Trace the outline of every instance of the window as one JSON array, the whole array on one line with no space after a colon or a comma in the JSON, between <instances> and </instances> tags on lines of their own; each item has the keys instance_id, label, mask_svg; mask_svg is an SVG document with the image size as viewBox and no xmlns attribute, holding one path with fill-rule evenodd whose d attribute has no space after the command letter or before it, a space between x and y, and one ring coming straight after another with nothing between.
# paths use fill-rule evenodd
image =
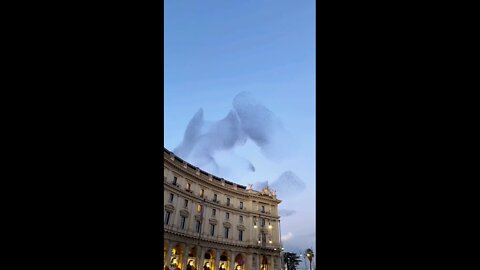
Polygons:
<instances>
[{"instance_id":1,"label":"window","mask_svg":"<svg viewBox=\"0 0 480 270\"><path fill-rule=\"evenodd\" d=\"M191 185L190 183L187 183L187 190L190 191Z\"/></svg>"},{"instance_id":2,"label":"window","mask_svg":"<svg viewBox=\"0 0 480 270\"><path fill-rule=\"evenodd\" d=\"M261 207L262 209L262 213L265 213L265 206L262 205Z\"/></svg>"},{"instance_id":3,"label":"window","mask_svg":"<svg viewBox=\"0 0 480 270\"><path fill-rule=\"evenodd\" d=\"M186 199L185 198L184 205L185 208L188 207L188 200Z\"/></svg>"},{"instance_id":4,"label":"window","mask_svg":"<svg viewBox=\"0 0 480 270\"><path fill-rule=\"evenodd\" d=\"M224 237L228 239L229 232L229 228L225 228L225 232Z\"/></svg>"},{"instance_id":5,"label":"window","mask_svg":"<svg viewBox=\"0 0 480 270\"><path fill-rule=\"evenodd\" d=\"M185 229L185 224L186 218L187 217L183 216L181 218L181 229Z\"/></svg>"},{"instance_id":6,"label":"window","mask_svg":"<svg viewBox=\"0 0 480 270\"><path fill-rule=\"evenodd\" d=\"M178 177L174 176L173 184L176 185L177 183L177 178Z\"/></svg>"},{"instance_id":7,"label":"window","mask_svg":"<svg viewBox=\"0 0 480 270\"><path fill-rule=\"evenodd\" d=\"M261 225L264 226L265 226L265 220L263 217L261 220Z\"/></svg>"},{"instance_id":8,"label":"window","mask_svg":"<svg viewBox=\"0 0 480 270\"><path fill-rule=\"evenodd\" d=\"M214 194L214 199L213 199L216 203L217 199L217 194Z\"/></svg>"},{"instance_id":9,"label":"window","mask_svg":"<svg viewBox=\"0 0 480 270\"><path fill-rule=\"evenodd\" d=\"M201 226L201 222L200 221L196 221L196 232L199 233L200 233Z\"/></svg>"},{"instance_id":10,"label":"window","mask_svg":"<svg viewBox=\"0 0 480 270\"><path fill-rule=\"evenodd\" d=\"M229 213L227 211L226 216L227 221L229 218Z\"/></svg>"},{"instance_id":11,"label":"window","mask_svg":"<svg viewBox=\"0 0 480 270\"><path fill-rule=\"evenodd\" d=\"M204 196L204 189L201 189L200 196L201 197L203 198Z\"/></svg>"},{"instance_id":12,"label":"window","mask_svg":"<svg viewBox=\"0 0 480 270\"><path fill-rule=\"evenodd\" d=\"M230 206L230 198L227 198L227 206Z\"/></svg>"},{"instance_id":13,"label":"window","mask_svg":"<svg viewBox=\"0 0 480 270\"><path fill-rule=\"evenodd\" d=\"M171 212L170 214L170 212L166 212L165 214L165 218L164 223L168 225L170 217Z\"/></svg>"},{"instance_id":14,"label":"window","mask_svg":"<svg viewBox=\"0 0 480 270\"><path fill-rule=\"evenodd\" d=\"M202 210L202 205L199 204L197 207L197 212L201 212Z\"/></svg>"},{"instance_id":15,"label":"window","mask_svg":"<svg viewBox=\"0 0 480 270\"><path fill-rule=\"evenodd\" d=\"M243 202L240 202L240 209L243 209Z\"/></svg>"},{"instance_id":16,"label":"window","mask_svg":"<svg viewBox=\"0 0 480 270\"><path fill-rule=\"evenodd\" d=\"M213 236L214 236L215 230L215 225L214 224L210 224L210 235Z\"/></svg>"},{"instance_id":17,"label":"window","mask_svg":"<svg viewBox=\"0 0 480 270\"><path fill-rule=\"evenodd\" d=\"M243 216L240 216L240 223L243 223Z\"/></svg>"},{"instance_id":18,"label":"window","mask_svg":"<svg viewBox=\"0 0 480 270\"><path fill-rule=\"evenodd\" d=\"M241 230L239 230L239 241L243 241L243 231Z\"/></svg>"},{"instance_id":19,"label":"window","mask_svg":"<svg viewBox=\"0 0 480 270\"><path fill-rule=\"evenodd\" d=\"M170 193L170 197L169 202L173 202L174 194L172 193Z\"/></svg>"},{"instance_id":20,"label":"window","mask_svg":"<svg viewBox=\"0 0 480 270\"><path fill-rule=\"evenodd\" d=\"M216 209L212 209L212 216L215 216L216 214Z\"/></svg>"}]
</instances>

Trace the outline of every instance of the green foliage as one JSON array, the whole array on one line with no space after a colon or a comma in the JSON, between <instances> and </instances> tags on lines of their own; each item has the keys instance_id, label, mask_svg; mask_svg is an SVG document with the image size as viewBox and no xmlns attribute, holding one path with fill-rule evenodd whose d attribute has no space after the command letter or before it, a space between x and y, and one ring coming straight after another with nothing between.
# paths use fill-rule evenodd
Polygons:
<instances>
[{"instance_id":1,"label":"green foliage","mask_svg":"<svg viewBox=\"0 0 480 270\"><path fill-rule=\"evenodd\" d=\"M296 268L299 264L301 261L299 257L300 256L295 253L290 252L287 252L283 253L283 261L287 266L287 270L296 270Z\"/></svg>"}]
</instances>

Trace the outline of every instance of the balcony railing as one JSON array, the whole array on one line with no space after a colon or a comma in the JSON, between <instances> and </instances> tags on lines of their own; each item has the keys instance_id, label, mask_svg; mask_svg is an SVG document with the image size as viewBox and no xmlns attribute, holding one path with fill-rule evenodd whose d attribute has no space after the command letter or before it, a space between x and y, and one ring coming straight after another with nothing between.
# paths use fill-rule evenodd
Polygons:
<instances>
[{"instance_id":1,"label":"balcony railing","mask_svg":"<svg viewBox=\"0 0 480 270\"><path fill-rule=\"evenodd\" d=\"M253 244L248 241L241 241L234 239L227 239L222 236L218 235L212 236L208 233L208 234L204 232L204 233L200 235L200 239L214 241L221 243L229 244L233 244L242 246L247 247ZM179 224L175 224L177 225L165 225L164 229L165 228L167 232L170 231L180 233L193 238L199 239L199 233L194 230L190 229L181 229Z\"/></svg>"}]
</instances>

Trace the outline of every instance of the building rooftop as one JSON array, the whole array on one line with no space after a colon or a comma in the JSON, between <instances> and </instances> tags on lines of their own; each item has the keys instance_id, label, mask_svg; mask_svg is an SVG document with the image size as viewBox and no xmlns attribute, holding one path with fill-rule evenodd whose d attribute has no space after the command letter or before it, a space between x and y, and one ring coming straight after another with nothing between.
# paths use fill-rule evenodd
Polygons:
<instances>
[{"instance_id":1,"label":"building rooftop","mask_svg":"<svg viewBox=\"0 0 480 270\"><path fill-rule=\"evenodd\" d=\"M177 156L171 151L170 151L164 147L164 152L172 156L174 156L174 159L182 163L186 164L186 166L198 171L208 177L212 177L212 179L222 182L222 181L226 184L231 186L235 185L238 187L237 188L245 190L247 189L247 187L230 181L224 179L216 176L207 172L206 172L184 160Z\"/></svg>"}]
</instances>

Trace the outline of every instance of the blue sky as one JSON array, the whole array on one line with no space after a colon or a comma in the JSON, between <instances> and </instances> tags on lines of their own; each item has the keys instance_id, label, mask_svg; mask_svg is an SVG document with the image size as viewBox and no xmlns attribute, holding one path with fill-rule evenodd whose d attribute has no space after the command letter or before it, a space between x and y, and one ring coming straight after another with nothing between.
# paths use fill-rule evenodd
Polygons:
<instances>
[{"instance_id":1,"label":"blue sky","mask_svg":"<svg viewBox=\"0 0 480 270\"><path fill-rule=\"evenodd\" d=\"M235 170L235 159L219 157L230 170L219 176L244 185L261 181L274 181L283 171L290 170L305 183L306 189L299 194L284 199L279 209L295 210L295 214L282 218L283 244L287 250L295 252L310 247L315 249L315 63L315 2L311 0L242 0L221 1L165 0L164 13L164 57L165 147L173 151L182 141L186 127L196 112L202 107L205 120L213 122L222 119L233 109L232 101L238 93L246 91L280 120L290 139L283 142L290 147L288 156L280 161L273 161L263 155L256 144L250 140L234 149L235 155L245 158L254 164L256 169L253 174Z\"/></svg>"}]
</instances>

